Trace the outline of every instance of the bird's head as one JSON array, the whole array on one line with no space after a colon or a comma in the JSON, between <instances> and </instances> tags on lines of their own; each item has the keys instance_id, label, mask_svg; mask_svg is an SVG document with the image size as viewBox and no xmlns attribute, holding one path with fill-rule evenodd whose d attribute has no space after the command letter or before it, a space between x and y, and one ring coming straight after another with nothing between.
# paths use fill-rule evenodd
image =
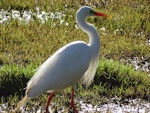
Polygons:
<instances>
[{"instance_id":1,"label":"bird's head","mask_svg":"<svg viewBox=\"0 0 150 113\"><path fill-rule=\"evenodd\" d=\"M97 12L90 7L86 6L82 6L78 11L79 14L80 12L80 15L84 16L82 17L91 16L100 16L108 18L111 18L111 16L98 12Z\"/></svg>"}]
</instances>

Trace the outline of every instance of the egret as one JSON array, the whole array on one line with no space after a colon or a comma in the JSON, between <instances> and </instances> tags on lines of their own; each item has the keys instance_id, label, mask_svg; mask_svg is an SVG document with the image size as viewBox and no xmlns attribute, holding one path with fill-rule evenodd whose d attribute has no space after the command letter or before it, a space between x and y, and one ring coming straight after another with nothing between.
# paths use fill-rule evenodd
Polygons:
<instances>
[{"instance_id":1,"label":"egret","mask_svg":"<svg viewBox=\"0 0 150 113\"><path fill-rule=\"evenodd\" d=\"M100 42L99 35L97 31L93 25L86 22L85 18L89 16L98 16L109 17L108 15L94 11L91 7L86 6L82 6L77 12L76 18L76 22L77 22L79 28L89 36L89 43L87 44L86 42L82 41L78 41L72 42L66 45L57 51L50 57L39 67L37 71L27 84L25 95L23 99L17 104L17 110L25 104L30 99L40 95L44 92L49 91L50 93L46 107L46 113L48 113L48 107L50 102L56 91L58 91L65 88L69 86L72 86L71 107L72 107L74 112L77 113L77 111L74 104L74 88L77 83L80 79L84 85L88 86L92 83L98 65L100 46Z\"/></svg>"}]
</instances>

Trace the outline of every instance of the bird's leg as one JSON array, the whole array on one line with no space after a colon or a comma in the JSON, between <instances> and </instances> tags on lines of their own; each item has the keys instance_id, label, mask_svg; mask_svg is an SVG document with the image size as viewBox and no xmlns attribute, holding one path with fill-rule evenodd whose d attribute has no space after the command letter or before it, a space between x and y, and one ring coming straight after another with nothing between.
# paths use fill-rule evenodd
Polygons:
<instances>
[{"instance_id":1,"label":"bird's leg","mask_svg":"<svg viewBox=\"0 0 150 113\"><path fill-rule=\"evenodd\" d=\"M72 93L71 100L70 104L71 102L71 107L72 107L74 112L77 113L78 113L74 104L74 88L72 88Z\"/></svg>"},{"instance_id":2,"label":"bird's leg","mask_svg":"<svg viewBox=\"0 0 150 113\"><path fill-rule=\"evenodd\" d=\"M48 101L46 107L46 113L49 113L48 108L49 105L51 100L52 100L52 99L54 95L54 93L51 93L49 96Z\"/></svg>"}]
</instances>

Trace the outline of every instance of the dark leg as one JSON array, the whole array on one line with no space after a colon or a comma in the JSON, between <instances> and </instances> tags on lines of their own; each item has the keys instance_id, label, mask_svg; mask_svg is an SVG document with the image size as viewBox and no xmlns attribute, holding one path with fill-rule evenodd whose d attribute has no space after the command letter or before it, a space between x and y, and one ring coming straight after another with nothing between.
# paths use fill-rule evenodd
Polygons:
<instances>
[{"instance_id":1,"label":"dark leg","mask_svg":"<svg viewBox=\"0 0 150 113\"><path fill-rule=\"evenodd\" d=\"M54 93L51 93L49 96L48 101L46 107L46 113L49 113L48 108L49 105L51 100L52 100L52 98L54 95Z\"/></svg>"},{"instance_id":2,"label":"dark leg","mask_svg":"<svg viewBox=\"0 0 150 113\"><path fill-rule=\"evenodd\" d=\"M74 102L74 88L72 88L72 92L71 101L71 106L73 109L74 113L78 113L75 107Z\"/></svg>"}]
</instances>

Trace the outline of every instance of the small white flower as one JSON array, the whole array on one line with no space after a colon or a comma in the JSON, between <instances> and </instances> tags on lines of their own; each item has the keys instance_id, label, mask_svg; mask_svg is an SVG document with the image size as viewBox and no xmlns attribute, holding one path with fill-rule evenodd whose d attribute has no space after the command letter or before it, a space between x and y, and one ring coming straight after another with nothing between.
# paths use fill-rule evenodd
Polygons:
<instances>
[{"instance_id":1,"label":"small white flower","mask_svg":"<svg viewBox=\"0 0 150 113\"><path fill-rule=\"evenodd\" d=\"M63 24L64 22L64 20L62 18L60 21L60 24Z\"/></svg>"},{"instance_id":2,"label":"small white flower","mask_svg":"<svg viewBox=\"0 0 150 113\"><path fill-rule=\"evenodd\" d=\"M106 31L105 27L103 27L99 29L102 31Z\"/></svg>"},{"instance_id":3,"label":"small white flower","mask_svg":"<svg viewBox=\"0 0 150 113\"><path fill-rule=\"evenodd\" d=\"M70 24L67 22L64 24L67 26Z\"/></svg>"}]
</instances>

